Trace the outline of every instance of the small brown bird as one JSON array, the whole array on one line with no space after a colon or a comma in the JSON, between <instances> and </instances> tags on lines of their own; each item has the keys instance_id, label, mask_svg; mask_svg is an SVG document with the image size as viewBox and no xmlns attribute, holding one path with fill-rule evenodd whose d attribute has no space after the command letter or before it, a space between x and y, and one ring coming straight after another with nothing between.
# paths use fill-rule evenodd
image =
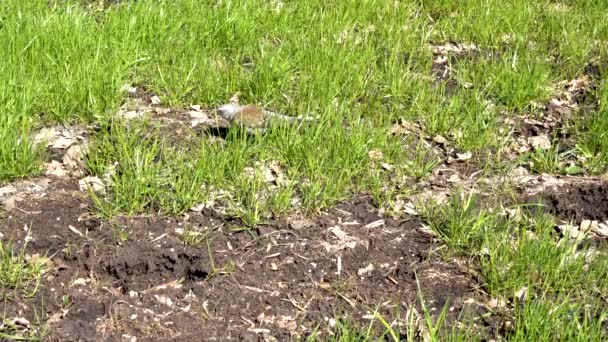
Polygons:
<instances>
[{"instance_id":1,"label":"small brown bird","mask_svg":"<svg viewBox=\"0 0 608 342\"><path fill-rule=\"evenodd\" d=\"M220 106L218 109L219 114L225 119L232 124L248 128L259 128L266 125L270 120L268 119L278 119L289 123L307 121L311 121L315 119L308 116L293 117L280 114L269 111L254 105L240 105L236 103L231 103Z\"/></svg>"}]
</instances>

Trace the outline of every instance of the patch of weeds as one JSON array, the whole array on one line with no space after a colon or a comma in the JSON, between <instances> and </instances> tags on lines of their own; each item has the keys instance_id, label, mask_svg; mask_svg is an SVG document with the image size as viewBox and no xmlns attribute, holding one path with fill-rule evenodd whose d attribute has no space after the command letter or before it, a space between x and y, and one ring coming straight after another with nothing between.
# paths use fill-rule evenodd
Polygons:
<instances>
[{"instance_id":1,"label":"patch of weeds","mask_svg":"<svg viewBox=\"0 0 608 342\"><path fill-rule=\"evenodd\" d=\"M448 203L440 205L432 201L422 206L420 213L423 219L429 226L452 250L461 253L466 253L472 250L478 250L482 243L485 235L494 230L495 226L494 214L480 207L477 202L478 200L476 195L455 192L451 195Z\"/></svg>"},{"instance_id":2,"label":"patch of weeds","mask_svg":"<svg viewBox=\"0 0 608 342\"><path fill-rule=\"evenodd\" d=\"M208 280L219 275L229 275L233 274L236 269L236 265L232 259L228 260L228 262L222 267L217 267L213 256L210 239L206 239L207 249L208 251L211 268L205 280Z\"/></svg>"},{"instance_id":3,"label":"patch of weeds","mask_svg":"<svg viewBox=\"0 0 608 342\"><path fill-rule=\"evenodd\" d=\"M400 341L398 334L395 334L394 329L390 327L386 331L382 331L374 326L374 321L379 321L380 319L373 319L371 324L366 327L360 324L354 322L348 318L332 319L332 322L335 321L335 325L333 327L331 336L325 337L317 332L314 332L305 340L309 342L361 342L385 340L397 342Z\"/></svg>"},{"instance_id":4,"label":"patch of weeds","mask_svg":"<svg viewBox=\"0 0 608 342\"><path fill-rule=\"evenodd\" d=\"M326 341L345 342L358 341L362 342L373 341L417 341L421 340L428 341L470 341L474 336L463 332L454 326L451 330L447 325L446 319L450 303L446 303L439 315L434 317L428 309L420 292L419 297L423 310L420 314L413 306L409 308L404 316L397 314L391 320L378 312L377 308L368 310L374 314L368 324L357 323L351 317L342 317L331 319L329 323L329 327L325 330L330 332L330 336L325 337L320 333L318 328L309 335L306 341Z\"/></svg>"},{"instance_id":5,"label":"patch of weeds","mask_svg":"<svg viewBox=\"0 0 608 342\"><path fill-rule=\"evenodd\" d=\"M204 195L202 174L208 169L199 167L200 163L194 158L187 158L189 151L175 150L168 148L156 129L145 124L128 126L116 123L109 126L109 133L101 133L86 158L86 166L92 174L107 180L109 190L105 193L92 194L94 205L103 216L110 217L120 213L131 214L159 211L171 214L179 214L203 200Z\"/></svg>"},{"instance_id":6,"label":"patch of weeds","mask_svg":"<svg viewBox=\"0 0 608 342\"><path fill-rule=\"evenodd\" d=\"M367 186L377 205L390 210L399 202L411 195L414 190L414 184L419 181L425 179L442 162L430 149L421 138L409 138L401 139L398 145L385 147L383 157L378 160L372 160L366 178Z\"/></svg>"},{"instance_id":7,"label":"patch of weeds","mask_svg":"<svg viewBox=\"0 0 608 342\"><path fill-rule=\"evenodd\" d=\"M182 236L182 240L184 244L190 246L195 247L199 247L203 241L207 240L209 232L204 229L197 229L186 224Z\"/></svg>"},{"instance_id":8,"label":"patch of weeds","mask_svg":"<svg viewBox=\"0 0 608 342\"><path fill-rule=\"evenodd\" d=\"M49 334L49 326L43 322L41 315L42 310L38 310L34 309L35 322L30 322L21 318L15 318L3 317L0 324L0 338L5 341L26 341L33 342L44 341Z\"/></svg>"},{"instance_id":9,"label":"patch of weeds","mask_svg":"<svg viewBox=\"0 0 608 342\"><path fill-rule=\"evenodd\" d=\"M41 171L41 159L43 154L40 145L35 146L28 135L30 131L27 124L21 119L17 118L9 112L5 112L0 119L0 181L4 181L31 176L37 174Z\"/></svg>"},{"instance_id":10,"label":"patch of weeds","mask_svg":"<svg viewBox=\"0 0 608 342\"><path fill-rule=\"evenodd\" d=\"M554 234L555 220L550 216L539 211L531 216L526 215L517 221L508 220L502 224L504 228L492 235L486 235L484 243L486 254L481 260L481 268L486 277L488 290L492 293L499 294L513 294L525 286L542 291L549 291L563 293L569 293L574 297L585 294L590 288L605 288L608 284L608 259L599 252L575 240L570 240L569 236L558 238Z\"/></svg>"},{"instance_id":11,"label":"patch of weeds","mask_svg":"<svg viewBox=\"0 0 608 342\"><path fill-rule=\"evenodd\" d=\"M440 339L441 330L445 323L446 316L448 312L449 308L449 301L447 301L438 316L434 320L430 311L425 303L418 278L416 276L416 280L418 289L418 296L422 307L424 320L424 324L426 328L424 334L426 339L433 341L439 341Z\"/></svg>"},{"instance_id":12,"label":"patch of weeds","mask_svg":"<svg viewBox=\"0 0 608 342\"><path fill-rule=\"evenodd\" d=\"M589 113L577 120L577 151L582 155L585 166L591 173L598 174L605 174L608 170L608 82L602 81L598 89L599 107L596 113Z\"/></svg>"},{"instance_id":13,"label":"patch of weeds","mask_svg":"<svg viewBox=\"0 0 608 342\"><path fill-rule=\"evenodd\" d=\"M347 130L322 122L316 127L272 130L263 135L246 136L230 130L224 146L210 143L204 135L198 144L193 144L187 149L173 148L159 134L158 130L145 123L124 125L115 122L99 133L85 161L90 173L108 181L106 193L93 194L94 204L101 214L108 217L121 213L130 214L152 212L179 214L222 193L221 204L230 215L241 219L246 226L251 227L299 208L312 212L346 198L351 194L370 188L374 180L369 175L369 150L376 149L385 151L391 156L387 160L402 169L403 173L417 178L426 176L439 162L421 144L412 152L404 152L400 141L389 136L383 131L374 131L368 127L355 125ZM268 178L271 163L281 164L285 170L275 177Z\"/></svg>"},{"instance_id":14,"label":"patch of weeds","mask_svg":"<svg viewBox=\"0 0 608 342\"><path fill-rule=\"evenodd\" d=\"M565 162L574 156L574 150L561 151L559 144L557 144L547 149L537 148L522 157L527 161L531 171L538 173L554 173L574 175L583 173L583 168L576 165L569 165Z\"/></svg>"},{"instance_id":15,"label":"patch of weeds","mask_svg":"<svg viewBox=\"0 0 608 342\"><path fill-rule=\"evenodd\" d=\"M525 53L525 51L516 50L511 53L501 55L499 60L495 60L494 57L485 58L474 64L461 66L458 73L465 81L471 83L481 92L493 99L496 104L504 106L510 111L522 111L530 108L530 101L542 101L547 99L551 91L551 83L552 79L550 66L544 62L539 57Z\"/></svg>"},{"instance_id":16,"label":"patch of weeds","mask_svg":"<svg viewBox=\"0 0 608 342\"><path fill-rule=\"evenodd\" d=\"M508 216L495 213L496 209L478 209L470 197L460 197L439 209L432 211L433 215L429 216L429 211L423 211L423 216L429 225L454 252L469 256L479 261L484 288L494 297L503 298L514 303L516 315L513 330L507 332L509 340L526 340L530 333L536 336L551 336L558 339L567 339L572 336L583 336L582 340L601 340L604 333L601 328L608 314L604 300L608 286L608 259L602 251L598 251L583 240L570 239L569 235L563 237L555 233L555 219L541 210L525 211L515 206Z\"/></svg>"},{"instance_id":17,"label":"patch of weeds","mask_svg":"<svg viewBox=\"0 0 608 342\"><path fill-rule=\"evenodd\" d=\"M416 180L422 179L430 174L441 162L424 144L421 139L416 145L411 157L404 160L402 162L406 174Z\"/></svg>"},{"instance_id":18,"label":"patch of weeds","mask_svg":"<svg viewBox=\"0 0 608 342\"><path fill-rule=\"evenodd\" d=\"M596 304L586 305L578 298L573 297L566 295L554 295L542 296L534 300L528 300L522 305L515 305L515 321L514 328L507 338L511 341L528 341L532 340L553 341L602 341L608 337L605 326L608 315L606 308Z\"/></svg>"},{"instance_id":19,"label":"patch of weeds","mask_svg":"<svg viewBox=\"0 0 608 342\"><path fill-rule=\"evenodd\" d=\"M46 268L46 258L44 257L26 255L24 247L16 253L12 241L4 243L0 241L0 286L3 297L12 296L22 291L28 297L35 295L42 279L42 276Z\"/></svg>"},{"instance_id":20,"label":"patch of weeds","mask_svg":"<svg viewBox=\"0 0 608 342\"><path fill-rule=\"evenodd\" d=\"M120 226L115 226L113 231L114 235L114 240L120 245L122 245L126 243L129 239L130 234L126 227Z\"/></svg>"},{"instance_id":21,"label":"patch of weeds","mask_svg":"<svg viewBox=\"0 0 608 342\"><path fill-rule=\"evenodd\" d=\"M235 187L234 198L230 203L228 213L241 219L246 226L253 227L263 222L268 209L267 199L271 197L268 185L256 169L254 175L246 176L242 176L237 179L237 183Z\"/></svg>"}]
</instances>

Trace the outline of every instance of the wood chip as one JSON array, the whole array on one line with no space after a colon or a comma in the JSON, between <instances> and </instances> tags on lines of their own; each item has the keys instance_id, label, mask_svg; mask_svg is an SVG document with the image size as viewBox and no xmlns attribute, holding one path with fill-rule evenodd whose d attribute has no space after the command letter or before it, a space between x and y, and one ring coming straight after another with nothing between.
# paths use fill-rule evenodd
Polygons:
<instances>
[{"instance_id":1,"label":"wood chip","mask_svg":"<svg viewBox=\"0 0 608 342\"><path fill-rule=\"evenodd\" d=\"M385 224L385 220L379 220L372 222L368 224L363 227L365 229L371 229L379 227L384 225Z\"/></svg>"}]
</instances>

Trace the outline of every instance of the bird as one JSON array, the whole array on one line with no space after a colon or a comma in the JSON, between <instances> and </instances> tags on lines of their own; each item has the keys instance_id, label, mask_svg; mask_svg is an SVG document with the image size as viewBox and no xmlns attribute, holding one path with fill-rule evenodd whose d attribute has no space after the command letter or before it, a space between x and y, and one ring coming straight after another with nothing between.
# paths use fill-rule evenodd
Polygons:
<instances>
[{"instance_id":1,"label":"bird","mask_svg":"<svg viewBox=\"0 0 608 342\"><path fill-rule=\"evenodd\" d=\"M235 125L249 129L256 129L266 126L274 119L290 123L308 121L313 121L315 118L308 116L299 116L297 117L289 116L273 112L252 104L243 105L234 102L222 105L218 109L219 114L226 120L233 125Z\"/></svg>"}]
</instances>

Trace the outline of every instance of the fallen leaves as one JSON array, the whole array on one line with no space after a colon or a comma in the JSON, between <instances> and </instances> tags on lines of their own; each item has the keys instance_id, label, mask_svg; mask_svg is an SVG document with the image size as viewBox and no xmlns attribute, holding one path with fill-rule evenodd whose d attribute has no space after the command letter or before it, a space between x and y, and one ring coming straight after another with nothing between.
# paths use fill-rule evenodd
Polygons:
<instances>
[{"instance_id":1,"label":"fallen leaves","mask_svg":"<svg viewBox=\"0 0 608 342\"><path fill-rule=\"evenodd\" d=\"M529 144L535 149L540 149L547 150L551 149L551 141L548 136L549 135L543 134L540 135L531 137L528 137L528 144Z\"/></svg>"},{"instance_id":2,"label":"fallen leaves","mask_svg":"<svg viewBox=\"0 0 608 342\"><path fill-rule=\"evenodd\" d=\"M454 54L459 55L463 55L471 53L478 51L478 47L474 44L470 43L450 43L452 42L444 44L436 45L431 45L431 50L433 54L440 55Z\"/></svg>"},{"instance_id":3,"label":"fallen leaves","mask_svg":"<svg viewBox=\"0 0 608 342\"><path fill-rule=\"evenodd\" d=\"M289 222L290 227L295 230L299 230L309 228L315 226L315 222L312 221L307 219L294 219Z\"/></svg>"},{"instance_id":4,"label":"fallen leaves","mask_svg":"<svg viewBox=\"0 0 608 342\"><path fill-rule=\"evenodd\" d=\"M370 160L374 161L378 161L383 159L384 156L382 152L377 150L372 150L368 152L368 156Z\"/></svg>"},{"instance_id":5,"label":"fallen leaves","mask_svg":"<svg viewBox=\"0 0 608 342\"><path fill-rule=\"evenodd\" d=\"M358 244L362 242L358 237L352 236L345 232L339 226L329 227L328 230L331 234L332 233L335 238L333 243L323 241L321 244L327 252L331 253L335 253L341 251L345 249L354 249Z\"/></svg>"},{"instance_id":6,"label":"fallen leaves","mask_svg":"<svg viewBox=\"0 0 608 342\"><path fill-rule=\"evenodd\" d=\"M373 264L371 263L368 264L368 265L362 268L358 269L357 274L360 277L366 277L371 275L375 268Z\"/></svg>"},{"instance_id":7,"label":"fallen leaves","mask_svg":"<svg viewBox=\"0 0 608 342\"><path fill-rule=\"evenodd\" d=\"M399 136L400 135L408 135L412 134L417 135L421 133L422 131L421 126L415 123L412 123L404 119L400 119L399 122L392 126L393 127L389 130L390 134Z\"/></svg>"},{"instance_id":8,"label":"fallen leaves","mask_svg":"<svg viewBox=\"0 0 608 342\"><path fill-rule=\"evenodd\" d=\"M53 127L45 127L38 131L33 137L34 144L46 143L46 147L50 147L54 149L66 149L71 146L85 140L86 127L78 126L57 126Z\"/></svg>"},{"instance_id":9,"label":"fallen leaves","mask_svg":"<svg viewBox=\"0 0 608 342\"><path fill-rule=\"evenodd\" d=\"M608 220L604 222L599 222L596 220L582 220L580 224L564 223L557 225L558 230L565 236L571 239L576 240L580 240L588 237L592 234L597 236L601 238L608 238Z\"/></svg>"},{"instance_id":10,"label":"fallen leaves","mask_svg":"<svg viewBox=\"0 0 608 342\"><path fill-rule=\"evenodd\" d=\"M101 191L104 190L105 186L101 179L98 178L100 177L94 176L88 176L78 181L79 182L79 186L81 191L86 191L91 190L95 192Z\"/></svg>"}]
</instances>

